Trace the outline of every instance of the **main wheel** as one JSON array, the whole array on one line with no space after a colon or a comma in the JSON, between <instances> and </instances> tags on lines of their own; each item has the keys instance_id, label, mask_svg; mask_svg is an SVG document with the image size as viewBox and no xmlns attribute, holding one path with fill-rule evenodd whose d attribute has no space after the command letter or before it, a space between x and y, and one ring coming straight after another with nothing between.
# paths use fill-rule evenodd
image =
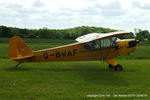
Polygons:
<instances>
[{"instance_id":1,"label":"main wheel","mask_svg":"<svg viewBox=\"0 0 150 100\"><path fill-rule=\"evenodd\" d=\"M113 68L115 67L110 64L109 65L109 68Z\"/></svg>"},{"instance_id":2,"label":"main wheel","mask_svg":"<svg viewBox=\"0 0 150 100\"><path fill-rule=\"evenodd\" d=\"M116 65L114 68L115 71L122 71L123 69L124 68L120 65Z\"/></svg>"}]
</instances>

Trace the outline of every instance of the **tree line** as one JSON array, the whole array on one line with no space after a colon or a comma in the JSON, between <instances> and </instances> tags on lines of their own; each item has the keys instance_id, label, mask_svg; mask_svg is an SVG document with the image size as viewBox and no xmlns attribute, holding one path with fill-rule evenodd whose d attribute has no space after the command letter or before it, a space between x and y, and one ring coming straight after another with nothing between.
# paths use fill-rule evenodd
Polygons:
<instances>
[{"instance_id":1,"label":"tree line","mask_svg":"<svg viewBox=\"0 0 150 100\"><path fill-rule=\"evenodd\" d=\"M19 36L23 38L25 37L26 38L43 38L58 39L74 39L78 37L79 36L94 32L102 33L113 32L118 30L109 29L109 28L96 27L92 27L84 26L72 28L64 29L49 29L45 27L40 29L26 29L26 28L24 29L12 27L0 26L0 37L11 37L17 35L15 36Z\"/></svg>"},{"instance_id":2,"label":"tree line","mask_svg":"<svg viewBox=\"0 0 150 100\"><path fill-rule=\"evenodd\" d=\"M142 41L145 41L146 38L149 42L150 40L150 34L148 30L134 29L135 33L136 34L135 39Z\"/></svg>"},{"instance_id":3,"label":"tree line","mask_svg":"<svg viewBox=\"0 0 150 100\"><path fill-rule=\"evenodd\" d=\"M0 37L6 37L19 36L23 38L41 38L58 39L74 39L82 35L84 35L90 33L105 33L119 31L117 30L107 28L97 27L82 26L73 28L63 29L49 29L45 27L40 29L29 29L23 28L25 29L13 27L0 26ZM124 36L120 38L135 38L139 40L144 41L145 37L146 38L150 40L150 35L148 30L135 29L136 36L131 32L130 31L130 36Z\"/></svg>"},{"instance_id":4,"label":"tree line","mask_svg":"<svg viewBox=\"0 0 150 100\"><path fill-rule=\"evenodd\" d=\"M24 28L26 29L16 28L12 27L0 26L0 37L11 37L17 35L15 36L19 36L23 38L25 37L26 38L43 38L58 39L74 39L78 37L79 36L94 32L104 33L118 31L116 30L111 29L107 28L97 27L92 27L84 26L72 28L64 29L49 29L45 27L41 29L28 29Z\"/></svg>"}]
</instances>

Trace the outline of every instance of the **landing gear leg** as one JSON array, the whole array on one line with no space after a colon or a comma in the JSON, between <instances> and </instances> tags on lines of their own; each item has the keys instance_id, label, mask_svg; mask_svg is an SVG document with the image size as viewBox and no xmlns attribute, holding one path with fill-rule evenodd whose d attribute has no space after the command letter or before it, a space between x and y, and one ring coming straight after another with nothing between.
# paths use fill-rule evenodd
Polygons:
<instances>
[{"instance_id":1,"label":"landing gear leg","mask_svg":"<svg viewBox=\"0 0 150 100\"><path fill-rule=\"evenodd\" d=\"M15 67L15 68L19 68L17 67L22 63L18 63Z\"/></svg>"},{"instance_id":2,"label":"landing gear leg","mask_svg":"<svg viewBox=\"0 0 150 100\"><path fill-rule=\"evenodd\" d=\"M113 67L110 63L109 66L110 70L112 68L114 68L114 65Z\"/></svg>"}]
</instances>

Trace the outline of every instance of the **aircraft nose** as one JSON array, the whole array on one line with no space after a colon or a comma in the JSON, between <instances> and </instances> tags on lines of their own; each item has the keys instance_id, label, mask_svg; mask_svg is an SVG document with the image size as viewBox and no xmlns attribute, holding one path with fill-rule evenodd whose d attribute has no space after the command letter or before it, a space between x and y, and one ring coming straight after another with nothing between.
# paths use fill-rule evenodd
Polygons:
<instances>
[{"instance_id":1,"label":"aircraft nose","mask_svg":"<svg viewBox=\"0 0 150 100\"><path fill-rule=\"evenodd\" d=\"M129 47L133 47L137 45L137 41L136 40L132 40L130 41L129 42Z\"/></svg>"}]
</instances>

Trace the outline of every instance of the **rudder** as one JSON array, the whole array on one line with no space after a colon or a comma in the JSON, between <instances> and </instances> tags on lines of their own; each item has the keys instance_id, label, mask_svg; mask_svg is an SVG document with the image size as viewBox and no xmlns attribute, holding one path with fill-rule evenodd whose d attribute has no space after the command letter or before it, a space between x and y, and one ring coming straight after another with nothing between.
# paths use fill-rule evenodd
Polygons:
<instances>
[{"instance_id":1,"label":"rudder","mask_svg":"<svg viewBox=\"0 0 150 100\"><path fill-rule=\"evenodd\" d=\"M15 36L11 38L9 42L9 48L8 55L9 59L13 60L17 60L25 58L32 57L33 56L33 52L26 44L20 37L16 36Z\"/></svg>"}]
</instances>

